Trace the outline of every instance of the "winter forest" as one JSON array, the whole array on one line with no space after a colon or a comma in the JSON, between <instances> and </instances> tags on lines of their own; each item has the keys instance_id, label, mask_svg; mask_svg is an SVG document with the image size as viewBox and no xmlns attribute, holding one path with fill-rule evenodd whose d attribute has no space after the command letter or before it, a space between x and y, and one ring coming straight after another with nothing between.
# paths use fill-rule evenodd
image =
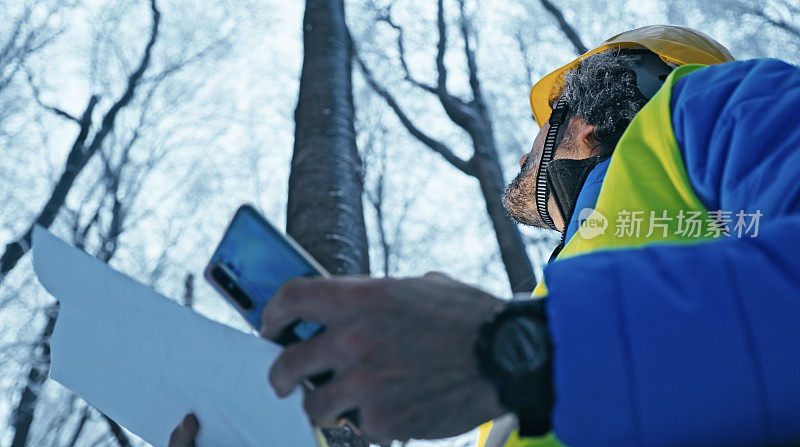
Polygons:
<instances>
[{"instance_id":1,"label":"winter forest","mask_svg":"<svg viewBox=\"0 0 800 447\"><path fill-rule=\"evenodd\" d=\"M205 282L201 273L233 213L241 203L251 203L279 228L288 232L332 273L411 277L436 269L504 298L532 289L559 237L555 232L516 226L505 214L499 196L538 132L527 100L530 87L542 76L618 32L649 24L668 23L694 27L716 38L738 58L773 57L800 63L800 3L796 0L613 1L541 0L224 0L209 2L186 0L0 0L0 446L137 446L146 444L49 378L49 343L59 306L36 281L30 261L30 231L35 222L114 267L213 320L246 330L244 320ZM408 445L470 446L476 440L473 432L449 441L409 441ZM339 70L319 70L333 63Z\"/></svg>"}]
</instances>

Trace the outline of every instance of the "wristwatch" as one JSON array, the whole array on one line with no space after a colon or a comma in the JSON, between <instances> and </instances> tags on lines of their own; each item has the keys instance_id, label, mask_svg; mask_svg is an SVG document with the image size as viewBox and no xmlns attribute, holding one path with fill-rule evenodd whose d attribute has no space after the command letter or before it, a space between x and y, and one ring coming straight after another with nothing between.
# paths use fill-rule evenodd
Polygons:
<instances>
[{"instance_id":1,"label":"wristwatch","mask_svg":"<svg viewBox=\"0 0 800 447\"><path fill-rule=\"evenodd\" d=\"M550 430L550 413L554 402L551 366L551 347L547 325L544 299L527 299L509 302L499 313L482 325L475 346L475 352L479 368L483 375L492 381L497 389L500 402L507 410L517 414L520 420L520 436L539 436Z\"/></svg>"}]
</instances>

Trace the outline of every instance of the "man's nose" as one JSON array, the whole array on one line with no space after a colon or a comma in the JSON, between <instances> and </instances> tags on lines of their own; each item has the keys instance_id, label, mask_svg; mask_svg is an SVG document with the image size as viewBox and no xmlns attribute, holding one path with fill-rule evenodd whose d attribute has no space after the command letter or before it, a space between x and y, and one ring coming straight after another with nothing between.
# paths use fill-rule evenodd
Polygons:
<instances>
[{"instance_id":1,"label":"man's nose","mask_svg":"<svg viewBox=\"0 0 800 447\"><path fill-rule=\"evenodd\" d=\"M521 168L524 164L528 156L528 154L524 154L519 161L519 164Z\"/></svg>"}]
</instances>

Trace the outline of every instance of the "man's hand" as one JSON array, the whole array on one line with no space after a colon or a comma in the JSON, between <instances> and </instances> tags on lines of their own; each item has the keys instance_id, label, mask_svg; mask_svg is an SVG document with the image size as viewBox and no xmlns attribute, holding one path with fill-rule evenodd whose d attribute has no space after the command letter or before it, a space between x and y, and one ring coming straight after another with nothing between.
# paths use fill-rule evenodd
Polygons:
<instances>
[{"instance_id":1,"label":"man's hand","mask_svg":"<svg viewBox=\"0 0 800 447\"><path fill-rule=\"evenodd\" d=\"M400 279L374 279L358 277L334 279L295 279L284 285L265 307L261 335L274 339L289 325L300 318L325 324L325 330L313 338L287 347L273 365L268 377L279 396L286 396L307 378L328 371L335 373L331 380L312 391L306 390L304 403L306 411L314 422L323 426L333 425L338 417L349 410L358 409L360 413L360 428L371 441L443 438L463 433L505 412L499 402L493 385L479 373L473 349L480 325L505 303L501 300L436 272L422 278Z\"/></svg>"},{"instance_id":2,"label":"man's hand","mask_svg":"<svg viewBox=\"0 0 800 447\"><path fill-rule=\"evenodd\" d=\"M187 414L183 420L173 431L170 437L168 447L195 447L195 438L199 430L199 423L196 417L192 414Z\"/></svg>"}]
</instances>

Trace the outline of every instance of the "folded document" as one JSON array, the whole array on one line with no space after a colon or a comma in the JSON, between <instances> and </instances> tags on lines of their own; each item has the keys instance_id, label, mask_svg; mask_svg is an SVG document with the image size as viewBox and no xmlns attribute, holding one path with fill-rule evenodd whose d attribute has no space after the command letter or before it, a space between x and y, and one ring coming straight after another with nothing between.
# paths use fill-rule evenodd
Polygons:
<instances>
[{"instance_id":1,"label":"folded document","mask_svg":"<svg viewBox=\"0 0 800 447\"><path fill-rule=\"evenodd\" d=\"M299 447L316 445L314 433L302 409L298 392L286 400L277 399L267 380L268 368L279 353L281 347L207 319L184 307L66 243L38 226L33 235L34 269L41 283L61 304L51 343L52 362L50 376L124 427L155 446L166 446L171 432L189 411L196 414L202 426L197 440L198 447L225 446L254 446Z\"/></svg>"}]
</instances>

